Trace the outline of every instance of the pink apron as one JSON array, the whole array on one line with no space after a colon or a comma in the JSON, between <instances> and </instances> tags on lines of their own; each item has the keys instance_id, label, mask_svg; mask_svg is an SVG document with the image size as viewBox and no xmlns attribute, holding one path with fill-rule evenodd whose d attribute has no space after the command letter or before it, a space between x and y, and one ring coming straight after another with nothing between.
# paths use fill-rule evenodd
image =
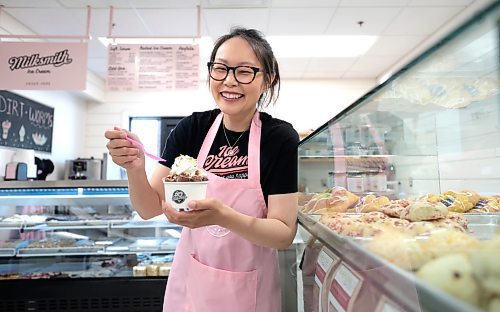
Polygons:
<instances>
[{"instance_id":1,"label":"pink apron","mask_svg":"<svg viewBox=\"0 0 500 312\"><path fill-rule=\"evenodd\" d=\"M278 258L276 249L258 246L239 236L218 226L209 226L195 229L183 228L181 238L176 249L173 265L168 281L164 300L163 311L176 312L184 311L197 312L274 312L281 311L281 296L279 278ZM248 179L225 179L210 173L207 196L216 198L240 212L258 218L264 218L268 215L260 183L260 152L261 122L257 111L253 118L250 129L248 153ZM213 123L203 143L197 159L200 164L204 163L222 120L222 112Z\"/></svg>"}]
</instances>

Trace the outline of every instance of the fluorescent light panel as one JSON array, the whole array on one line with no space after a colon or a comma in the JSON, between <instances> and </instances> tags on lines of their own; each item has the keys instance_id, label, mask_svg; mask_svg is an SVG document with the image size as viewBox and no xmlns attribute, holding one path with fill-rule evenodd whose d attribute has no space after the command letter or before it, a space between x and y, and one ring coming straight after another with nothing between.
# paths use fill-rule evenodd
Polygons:
<instances>
[{"instance_id":1,"label":"fluorescent light panel","mask_svg":"<svg viewBox=\"0 0 500 312\"><path fill-rule=\"evenodd\" d=\"M271 45L276 56L280 58L298 58L315 57L319 58L338 57L357 57L363 55L371 48L378 38L377 36L367 36L363 35L357 36L325 35L321 36L266 36Z\"/></svg>"}]
</instances>

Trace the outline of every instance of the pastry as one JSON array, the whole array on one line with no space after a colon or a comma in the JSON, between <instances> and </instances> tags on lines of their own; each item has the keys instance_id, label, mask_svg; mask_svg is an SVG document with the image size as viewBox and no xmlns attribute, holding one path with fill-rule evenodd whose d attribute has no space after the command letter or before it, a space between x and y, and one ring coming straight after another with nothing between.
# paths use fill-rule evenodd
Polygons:
<instances>
[{"instance_id":1,"label":"pastry","mask_svg":"<svg viewBox=\"0 0 500 312\"><path fill-rule=\"evenodd\" d=\"M462 214L454 212L448 212L448 214L446 217L446 219L450 220L459 224L463 229L467 229L468 227L468 221L466 217Z\"/></svg>"},{"instance_id":2,"label":"pastry","mask_svg":"<svg viewBox=\"0 0 500 312\"><path fill-rule=\"evenodd\" d=\"M134 266L133 269L133 276L136 277L141 277L146 276L146 267L144 266Z\"/></svg>"},{"instance_id":3,"label":"pastry","mask_svg":"<svg viewBox=\"0 0 500 312\"><path fill-rule=\"evenodd\" d=\"M382 196L378 197L374 195L370 194L370 195L363 196L357 205L356 206L356 211L361 212L370 212L377 211L383 206L389 203L391 201L386 196Z\"/></svg>"},{"instance_id":4,"label":"pastry","mask_svg":"<svg viewBox=\"0 0 500 312\"><path fill-rule=\"evenodd\" d=\"M436 227L432 222L426 221L420 221L418 222L412 222L408 224L407 229L408 233L412 235L418 236L419 235L427 235L431 234L435 229L436 231Z\"/></svg>"},{"instance_id":5,"label":"pastry","mask_svg":"<svg viewBox=\"0 0 500 312\"><path fill-rule=\"evenodd\" d=\"M359 200L359 196L356 195L348 191L344 188L340 187L333 187L331 191L332 197L330 203L330 207L335 211L345 211L349 208L354 206Z\"/></svg>"},{"instance_id":6,"label":"pastry","mask_svg":"<svg viewBox=\"0 0 500 312\"><path fill-rule=\"evenodd\" d=\"M476 305L479 303L480 289L473 275L473 267L467 256L461 252L457 254L451 254L432 260L421 267L415 275L421 279L431 285L440 289L471 304Z\"/></svg>"},{"instance_id":7,"label":"pastry","mask_svg":"<svg viewBox=\"0 0 500 312\"><path fill-rule=\"evenodd\" d=\"M480 241L477 239L465 233L457 231L453 229L439 229L441 230L436 230L425 240L421 241L421 245L422 249L431 254L435 258L445 255L449 254L454 253L466 252L472 249L478 248L480 245Z\"/></svg>"},{"instance_id":8,"label":"pastry","mask_svg":"<svg viewBox=\"0 0 500 312\"><path fill-rule=\"evenodd\" d=\"M146 266L146 276L158 276L159 270L159 269L158 265L151 264Z\"/></svg>"},{"instance_id":9,"label":"pastry","mask_svg":"<svg viewBox=\"0 0 500 312\"><path fill-rule=\"evenodd\" d=\"M391 217L401 218L400 217L401 215L412 202L412 201L407 200L403 199L402 200L398 200L392 201L389 203L383 206L378 210Z\"/></svg>"},{"instance_id":10,"label":"pastry","mask_svg":"<svg viewBox=\"0 0 500 312\"><path fill-rule=\"evenodd\" d=\"M378 255L401 268L408 270L414 270L419 268L430 259L429 255L425 253L415 239L402 233L395 231L388 231L376 236L367 244L367 248L372 252Z\"/></svg>"},{"instance_id":11,"label":"pastry","mask_svg":"<svg viewBox=\"0 0 500 312\"><path fill-rule=\"evenodd\" d=\"M159 267L159 271L158 275L161 276L169 276L170 270L171 270L171 266L168 266L164 265Z\"/></svg>"},{"instance_id":12,"label":"pastry","mask_svg":"<svg viewBox=\"0 0 500 312\"><path fill-rule=\"evenodd\" d=\"M467 212L470 213L482 213L499 212L500 210L500 205L497 201L492 198L494 197L490 197L490 198L481 199L476 203L472 209Z\"/></svg>"},{"instance_id":13,"label":"pastry","mask_svg":"<svg viewBox=\"0 0 500 312\"><path fill-rule=\"evenodd\" d=\"M459 212L463 213L468 211L472 209L473 205L469 200L468 196L461 193L459 193L452 191L448 191L443 194L441 201L445 206L447 206L449 211L455 212Z\"/></svg>"},{"instance_id":14,"label":"pastry","mask_svg":"<svg viewBox=\"0 0 500 312\"><path fill-rule=\"evenodd\" d=\"M477 280L483 291L489 296L500 296L500 268L499 264L500 254L500 250L488 249L490 250L475 250L469 253L469 258L472 265L472 269Z\"/></svg>"},{"instance_id":15,"label":"pastry","mask_svg":"<svg viewBox=\"0 0 500 312\"><path fill-rule=\"evenodd\" d=\"M460 194L465 195L468 199L468 201L474 205L480 200L480 196L477 192L469 190L462 190L460 193Z\"/></svg>"},{"instance_id":16,"label":"pastry","mask_svg":"<svg viewBox=\"0 0 500 312\"><path fill-rule=\"evenodd\" d=\"M389 218L387 215L381 212L373 211L375 212L372 212L366 213L360 216L359 219L367 223L375 223L380 222L384 220Z\"/></svg>"},{"instance_id":17,"label":"pastry","mask_svg":"<svg viewBox=\"0 0 500 312\"><path fill-rule=\"evenodd\" d=\"M443 218L448 214L448 210L446 206L440 202L420 201L416 201L411 204L404 210L400 213L400 218L415 222L416 221L420 221L433 220Z\"/></svg>"},{"instance_id":18,"label":"pastry","mask_svg":"<svg viewBox=\"0 0 500 312\"><path fill-rule=\"evenodd\" d=\"M329 192L325 192L314 195L308 203L304 207L302 211L305 213L327 213L342 212L346 212L348 208L352 207L359 201L359 197L343 188L339 187L335 187Z\"/></svg>"},{"instance_id":19,"label":"pastry","mask_svg":"<svg viewBox=\"0 0 500 312\"><path fill-rule=\"evenodd\" d=\"M441 219L433 220L429 221L432 223L439 229L451 229L460 232L466 233L466 228L465 228L459 223L450 219L444 218L446 219Z\"/></svg>"},{"instance_id":20,"label":"pastry","mask_svg":"<svg viewBox=\"0 0 500 312\"><path fill-rule=\"evenodd\" d=\"M330 229L338 234L343 236L358 237L362 237L371 236L379 232L379 230L364 222L359 218L347 215L339 214L334 214L332 215L324 215L320 220L320 222L326 225Z\"/></svg>"}]
</instances>

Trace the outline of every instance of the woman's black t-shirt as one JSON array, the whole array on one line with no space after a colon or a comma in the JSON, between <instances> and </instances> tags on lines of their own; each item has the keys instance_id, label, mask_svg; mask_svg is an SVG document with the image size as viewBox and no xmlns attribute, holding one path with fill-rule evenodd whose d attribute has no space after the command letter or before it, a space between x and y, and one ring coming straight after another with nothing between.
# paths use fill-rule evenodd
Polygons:
<instances>
[{"instance_id":1,"label":"woman's black t-shirt","mask_svg":"<svg viewBox=\"0 0 500 312\"><path fill-rule=\"evenodd\" d=\"M260 151L260 181L266 203L269 195L293 193L297 191L297 148L299 140L298 134L293 128L291 124L273 117L266 113L260 112L260 118L262 123ZM203 166L205 170L228 179L244 179L248 177L248 149L249 131L241 132L235 132L225 129L225 134L222 122ZM216 117L220 112L219 108L210 111L196 112L189 116L182 119L172 131L168 137L162 156L167 162L159 162L171 168L175 158L181 154L197 157L205 137Z\"/></svg>"}]
</instances>

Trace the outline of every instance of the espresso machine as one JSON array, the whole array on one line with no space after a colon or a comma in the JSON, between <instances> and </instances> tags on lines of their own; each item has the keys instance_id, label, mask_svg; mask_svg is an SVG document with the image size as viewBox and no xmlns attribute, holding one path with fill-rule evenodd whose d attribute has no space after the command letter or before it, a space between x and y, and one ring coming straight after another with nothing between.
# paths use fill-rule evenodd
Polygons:
<instances>
[{"instance_id":1,"label":"espresso machine","mask_svg":"<svg viewBox=\"0 0 500 312\"><path fill-rule=\"evenodd\" d=\"M103 159L89 158L78 158L74 160L67 160L65 166L65 179L74 180L101 180L103 176L102 170L103 168Z\"/></svg>"}]
</instances>

